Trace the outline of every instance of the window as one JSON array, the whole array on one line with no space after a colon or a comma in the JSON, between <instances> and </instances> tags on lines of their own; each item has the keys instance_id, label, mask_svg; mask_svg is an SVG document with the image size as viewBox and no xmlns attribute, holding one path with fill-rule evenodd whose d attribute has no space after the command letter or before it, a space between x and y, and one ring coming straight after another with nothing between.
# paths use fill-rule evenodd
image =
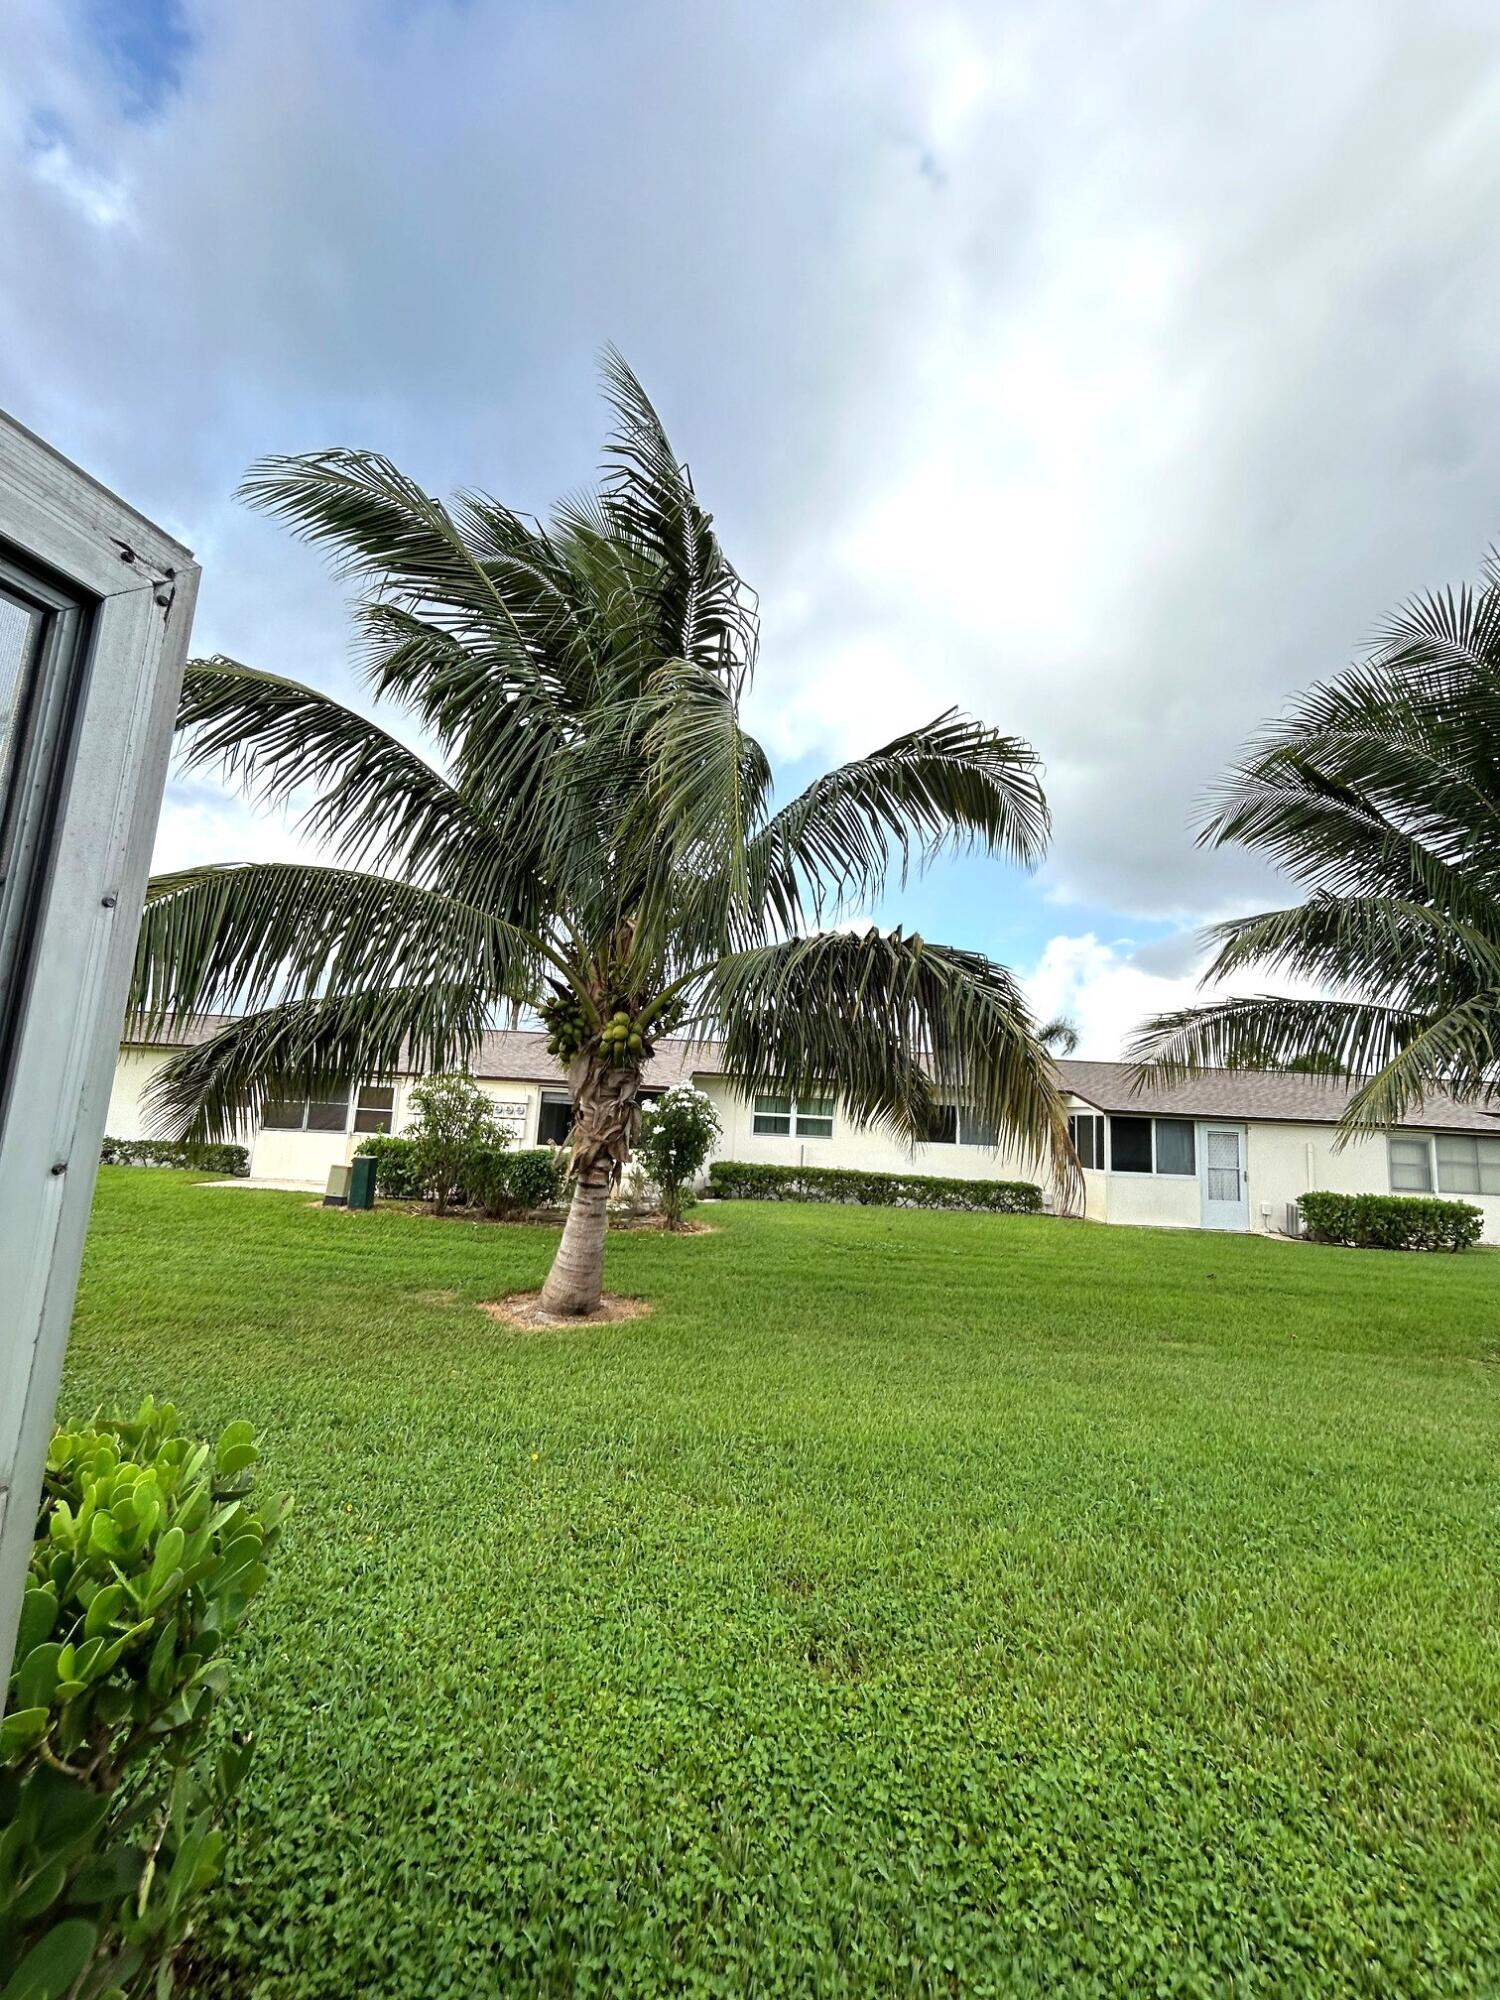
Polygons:
<instances>
[{"instance_id":1,"label":"window","mask_svg":"<svg viewBox=\"0 0 1500 2000\"><path fill-rule=\"evenodd\" d=\"M1438 1137L1436 1141L1436 1175L1438 1189L1444 1193L1467 1195L1482 1194L1500 1194L1500 1139L1450 1135Z\"/></svg>"},{"instance_id":2,"label":"window","mask_svg":"<svg viewBox=\"0 0 1500 2000\"><path fill-rule=\"evenodd\" d=\"M379 1087L365 1086L359 1090L354 1119L354 1131L361 1133L390 1134L394 1102L394 1088L390 1086Z\"/></svg>"},{"instance_id":3,"label":"window","mask_svg":"<svg viewBox=\"0 0 1500 2000\"><path fill-rule=\"evenodd\" d=\"M565 1145L570 1143L574 1116L572 1100L568 1093L552 1090L542 1090L538 1120L537 1143L541 1145Z\"/></svg>"},{"instance_id":4,"label":"window","mask_svg":"<svg viewBox=\"0 0 1500 2000\"><path fill-rule=\"evenodd\" d=\"M766 1135L789 1135L791 1131L792 1101L790 1097L759 1095L755 1098L752 1124L754 1133Z\"/></svg>"},{"instance_id":5,"label":"window","mask_svg":"<svg viewBox=\"0 0 1500 2000\"><path fill-rule=\"evenodd\" d=\"M1152 1150L1152 1122L1150 1118L1113 1116L1110 1121L1111 1152L1110 1163L1112 1171L1149 1174L1153 1171Z\"/></svg>"},{"instance_id":6,"label":"window","mask_svg":"<svg viewBox=\"0 0 1500 2000\"><path fill-rule=\"evenodd\" d=\"M796 1129L798 1136L808 1137L831 1138L833 1133L833 1100L829 1098L798 1099L796 1106Z\"/></svg>"},{"instance_id":7,"label":"window","mask_svg":"<svg viewBox=\"0 0 1500 2000\"><path fill-rule=\"evenodd\" d=\"M966 1107L961 1107L959 1117L959 1135L961 1144L986 1149L993 1151L998 1149L998 1131L995 1126L979 1118L977 1114Z\"/></svg>"},{"instance_id":8,"label":"window","mask_svg":"<svg viewBox=\"0 0 1500 2000\"><path fill-rule=\"evenodd\" d=\"M1430 1144L1427 1138L1393 1138L1389 1142L1390 1181L1393 1192L1431 1192L1433 1185Z\"/></svg>"},{"instance_id":9,"label":"window","mask_svg":"<svg viewBox=\"0 0 1500 2000\"><path fill-rule=\"evenodd\" d=\"M958 1130L958 1112L955 1104L937 1104L932 1107L926 1127L922 1135L922 1144L953 1144L957 1142Z\"/></svg>"},{"instance_id":10,"label":"window","mask_svg":"<svg viewBox=\"0 0 1500 2000\"><path fill-rule=\"evenodd\" d=\"M831 1097L795 1098L789 1095L757 1095L754 1101L752 1128L755 1134L771 1136L790 1136L794 1131L798 1137L829 1138L833 1136L834 1102Z\"/></svg>"},{"instance_id":11,"label":"window","mask_svg":"<svg viewBox=\"0 0 1500 2000\"><path fill-rule=\"evenodd\" d=\"M1156 1174L1194 1175L1196 1171L1195 1142L1195 1127L1191 1121L1178 1119L1155 1119Z\"/></svg>"},{"instance_id":12,"label":"window","mask_svg":"<svg viewBox=\"0 0 1500 2000\"><path fill-rule=\"evenodd\" d=\"M1106 1165L1105 1142L1105 1121L1102 1115L1076 1113L1069 1116L1069 1134L1082 1166L1087 1169L1102 1170Z\"/></svg>"},{"instance_id":13,"label":"window","mask_svg":"<svg viewBox=\"0 0 1500 2000\"><path fill-rule=\"evenodd\" d=\"M1196 1132L1193 1120L1113 1115L1110 1120L1110 1169L1119 1172L1189 1177L1196 1173ZM1099 1136L1099 1165L1103 1165L1101 1132Z\"/></svg>"},{"instance_id":14,"label":"window","mask_svg":"<svg viewBox=\"0 0 1500 2000\"><path fill-rule=\"evenodd\" d=\"M338 1133L347 1132L349 1123L349 1096L333 1099L271 1100L264 1105L260 1127L265 1130L299 1131L304 1130ZM384 1127L371 1127L359 1129L389 1129L388 1124Z\"/></svg>"}]
</instances>

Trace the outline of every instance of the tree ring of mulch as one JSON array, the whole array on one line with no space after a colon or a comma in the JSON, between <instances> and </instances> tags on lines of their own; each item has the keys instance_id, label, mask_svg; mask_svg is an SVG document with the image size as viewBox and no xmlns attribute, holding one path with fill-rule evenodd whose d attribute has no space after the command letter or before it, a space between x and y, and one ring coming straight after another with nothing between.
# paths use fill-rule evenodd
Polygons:
<instances>
[{"instance_id":1,"label":"tree ring of mulch","mask_svg":"<svg viewBox=\"0 0 1500 2000\"><path fill-rule=\"evenodd\" d=\"M644 1318L652 1312L652 1305L645 1299L603 1294L598 1308L588 1314L560 1315L544 1312L540 1306L540 1290L510 1295L498 1301L483 1302L479 1309L494 1320L522 1330L565 1330L571 1327L602 1324Z\"/></svg>"}]
</instances>

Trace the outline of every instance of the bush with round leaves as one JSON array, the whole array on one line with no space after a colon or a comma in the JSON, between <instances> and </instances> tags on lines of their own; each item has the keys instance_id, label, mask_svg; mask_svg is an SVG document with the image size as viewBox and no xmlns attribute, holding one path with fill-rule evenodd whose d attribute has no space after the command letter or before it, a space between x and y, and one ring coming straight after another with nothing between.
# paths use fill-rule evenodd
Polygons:
<instances>
[{"instance_id":1,"label":"bush with round leaves","mask_svg":"<svg viewBox=\"0 0 1500 2000\"><path fill-rule=\"evenodd\" d=\"M423 1192L432 1200L435 1214L442 1215L463 1189L465 1163L478 1149L499 1149L511 1146L511 1133L496 1121L493 1099L465 1072L433 1075L412 1086L408 1100L415 1115L408 1132L415 1172Z\"/></svg>"},{"instance_id":2,"label":"bush with round leaves","mask_svg":"<svg viewBox=\"0 0 1500 2000\"><path fill-rule=\"evenodd\" d=\"M225 1840L221 1822L250 1760L250 1742L231 1730L220 1706L229 1682L224 1651L267 1577L267 1560L291 1502L265 1502L252 1490L257 1449L249 1424L232 1423L212 1446L184 1433L173 1408L148 1399L133 1417L58 1429L52 1439L0 1738L0 1994L8 2000L100 2000L171 1993L173 1956L189 1935L197 1904L220 1870Z\"/></svg>"}]
</instances>

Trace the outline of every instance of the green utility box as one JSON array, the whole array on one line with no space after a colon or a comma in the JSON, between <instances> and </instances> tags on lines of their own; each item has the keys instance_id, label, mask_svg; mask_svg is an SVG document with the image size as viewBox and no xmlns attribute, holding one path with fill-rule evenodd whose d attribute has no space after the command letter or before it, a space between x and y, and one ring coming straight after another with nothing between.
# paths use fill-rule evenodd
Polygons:
<instances>
[{"instance_id":1,"label":"green utility box","mask_svg":"<svg viewBox=\"0 0 1500 2000\"><path fill-rule=\"evenodd\" d=\"M375 1206L376 1185L376 1160L372 1157L355 1157L351 1164L347 1196L347 1206L352 1209L370 1210Z\"/></svg>"}]
</instances>

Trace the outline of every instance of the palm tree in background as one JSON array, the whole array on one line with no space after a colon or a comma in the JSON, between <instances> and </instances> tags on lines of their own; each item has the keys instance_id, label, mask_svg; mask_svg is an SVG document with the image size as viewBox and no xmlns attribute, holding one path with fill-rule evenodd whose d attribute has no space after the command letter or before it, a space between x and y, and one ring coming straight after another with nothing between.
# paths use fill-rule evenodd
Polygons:
<instances>
[{"instance_id":1,"label":"palm tree in background","mask_svg":"<svg viewBox=\"0 0 1500 2000\"><path fill-rule=\"evenodd\" d=\"M1269 854L1309 893L1297 906L1221 924L1210 935L1217 952L1204 978L1221 981L1253 967L1292 974L1328 990L1327 998L1256 997L1224 1000L1159 1016L1145 1025L1130 1054L1169 1074L1208 1064L1276 1067L1359 1077L1343 1120L1348 1131L1387 1127L1435 1087L1481 1101L1500 1090L1500 559L1492 552L1479 585L1416 598L1402 608L1364 661L1301 696L1286 717L1262 733L1212 801L1201 844L1241 843Z\"/></svg>"},{"instance_id":2,"label":"palm tree in background","mask_svg":"<svg viewBox=\"0 0 1500 2000\"><path fill-rule=\"evenodd\" d=\"M146 1021L234 1005L245 1015L165 1066L155 1092L161 1121L198 1137L222 1136L271 1098L328 1095L355 1080L464 1063L494 1014L538 999L574 1097L573 1200L542 1303L550 1312L588 1312L600 1299L607 1198L638 1132L640 1069L667 1030L721 1038L723 1069L743 1090L840 1095L851 1115L913 1141L928 1129L937 1100L958 1095L1021 1152L1071 1175L1065 1109L1011 974L980 955L908 935L819 929L847 899L877 894L889 873L957 844L1035 864L1049 831L1037 760L1029 745L953 712L823 776L776 811L767 757L740 720L757 653L758 616L639 383L613 352L602 369L614 423L599 491L561 504L545 526L473 492L444 507L379 455L341 450L261 461L242 492L321 547L361 590L354 614L373 692L400 703L442 750L442 768L318 690L221 657L189 665L180 714L188 767L220 766L262 803L311 795L303 826L331 850L331 865L260 862L193 867L150 883L131 1003Z\"/></svg>"},{"instance_id":3,"label":"palm tree in background","mask_svg":"<svg viewBox=\"0 0 1500 2000\"><path fill-rule=\"evenodd\" d=\"M1073 1019L1067 1016L1058 1016L1048 1021L1037 1029L1037 1040L1053 1057L1068 1058L1076 1052L1080 1038L1079 1031Z\"/></svg>"}]
</instances>

